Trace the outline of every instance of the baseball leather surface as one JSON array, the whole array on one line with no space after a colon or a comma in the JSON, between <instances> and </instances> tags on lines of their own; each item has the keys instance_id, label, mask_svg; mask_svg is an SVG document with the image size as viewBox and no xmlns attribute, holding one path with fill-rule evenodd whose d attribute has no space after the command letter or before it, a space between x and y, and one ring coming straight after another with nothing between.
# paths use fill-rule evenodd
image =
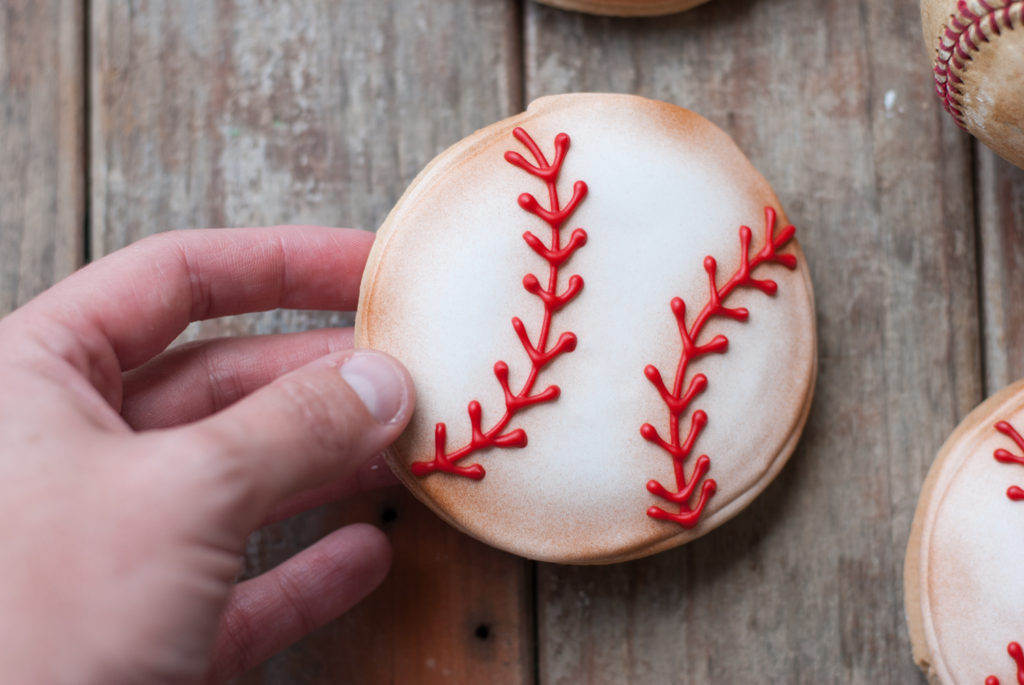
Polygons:
<instances>
[{"instance_id":1,"label":"baseball leather surface","mask_svg":"<svg viewBox=\"0 0 1024 685\"><path fill-rule=\"evenodd\" d=\"M1024 168L1024 0L922 0L921 5L925 43L933 61L936 89L946 109L960 125L1010 162Z\"/></svg>"}]
</instances>

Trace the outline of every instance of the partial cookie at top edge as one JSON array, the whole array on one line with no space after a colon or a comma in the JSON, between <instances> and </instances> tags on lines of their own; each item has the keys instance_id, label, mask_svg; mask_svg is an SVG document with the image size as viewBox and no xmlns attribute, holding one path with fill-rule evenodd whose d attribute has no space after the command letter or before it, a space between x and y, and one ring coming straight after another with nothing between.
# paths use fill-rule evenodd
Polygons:
<instances>
[{"instance_id":1,"label":"partial cookie at top edge","mask_svg":"<svg viewBox=\"0 0 1024 685\"><path fill-rule=\"evenodd\" d=\"M703 4L709 0L537 0L538 2L565 10L582 12L601 15L623 17L661 16L681 12Z\"/></svg>"}]
</instances>

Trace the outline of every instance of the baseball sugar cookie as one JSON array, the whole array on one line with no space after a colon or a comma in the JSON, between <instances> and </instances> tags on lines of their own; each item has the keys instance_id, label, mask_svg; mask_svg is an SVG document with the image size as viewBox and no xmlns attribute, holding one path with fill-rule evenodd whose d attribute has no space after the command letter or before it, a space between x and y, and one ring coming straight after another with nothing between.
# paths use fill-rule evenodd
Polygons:
<instances>
[{"instance_id":1,"label":"baseball sugar cookie","mask_svg":"<svg viewBox=\"0 0 1024 685\"><path fill-rule=\"evenodd\" d=\"M1020 167L1024 167L1024 0L921 0L924 38L933 60L936 89L946 109L960 125L1004 158Z\"/></svg>"},{"instance_id":2,"label":"baseball sugar cookie","mask_svg":"<svg viewBox=\"0 0 1024 685\"><path fill-rule=\"evenodd\" d=\"M654 16L665 15L683 11L707 2L707 0L538 0L545 4L563 9L602 15L630 17L628 16Z\"/></svg>"},{"instance_id":3,"label":"baseball sugar cookie","mask_svg":"<svg viewBox=\"0 0 1024 685\"><path fill-rule=\"evenodd\" d=\"M417 386L418 404L412 422L389 456L393 469L412 491L452 525L497 547L531 558L568 563L607 563L642 556L695 539L732 517L766 487L793 451L809 408L816 367L814 308L808 270L796 239L770 187L724 133L696 114L668 104L628 95L580 94L540 98L526 112L478 131L441 154L419 174L381 227L364 275L356 325L357 344L388 351L407 365Z\"/></svg>"},{"instance_id":4,"label":"baseball sugar cookie","mask_svg":"<svg viewBox=\"0 0 1024 685\"><path fill-rule=\"evenodd\" d=\"M1024 380L993 396L969 414L944 444L928 475L916 511L905 564L906 607L915 660L933 683L992 685L1024 682L1024 562L1024 441Z\"/></svg>"}]
</instances>

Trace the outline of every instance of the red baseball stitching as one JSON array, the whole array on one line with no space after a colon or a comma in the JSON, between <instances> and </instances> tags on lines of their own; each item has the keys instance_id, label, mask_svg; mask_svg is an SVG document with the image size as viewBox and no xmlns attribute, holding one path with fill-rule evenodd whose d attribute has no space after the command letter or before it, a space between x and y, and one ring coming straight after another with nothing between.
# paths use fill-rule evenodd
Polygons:
<instances>
[{"instance_id":1,"label":"red baseball stitching","mask_svg":"<svg viewBox=\"0 0 1024 685\"><path fill-rule=\"evenodd\" d=\"M1007 652L1014 662L1017 669L1017 681L1019 685L1024 685L1024 651L1018 642L1010 642L1007 648ZM1016 429L1009 423L1005 421L995 423L996 430L1011 438L1019 449L1024 450L1024 439ZM993 456L998 462L1024 465L1024 456L1014 454L1005 449L999 448L994 451ZM1006 495L1010 500L1017 501L1024 500L1024 490L1017 486L1011 486L1006 490ZM999 679L995 676L988 676L985 681L985 685L1000 685Z\"/></svg>"},{"instance_id":2,"label":"red baseball stitching","mask_svg":"<svg viewBox=\"0 0 1024 685\"><path fill-rule=\"evenodd\" d=\"M934 75L936 90L946 109L961 128L966 128L961 99L963 82L961 75L974 53L979 51L982 44L990 42L990 35L1000 36L1003 29L1012 30L1024 23L1024 0L1009 2L1002 0L973 0L980 11L971 10L967 0L958 0L956 13L952 14L948 23L944 25L939 37Z\"/></svg>"},{"instance_id":3,"label":"red baseball stitching","mask_svg":"<svg viewBox=\"0 0 1024 685\"><path fill-rule=\"evenodd\" d=\"M487 431L482 430L482 407L476 399L468 404L472 438L469 443L451 453L446 452L446 425L438 422L435 427L435 455L433 461L416 461L411 464L412 474L421 477L440 471L477 480L485 476L485 469L479 463L464 467L456 463L477 451L491 447L526 447L528 434L520 428L503 433L514 415L523 408L556 399L561 391L557 385L549 386L541 392L530 395L540 371L557 357L576 348L577 338L573 332L564 332L550 348L548 344L552 316L578 295L583 286L583 280L578 274L569 277L565 291L558 293L559 268L587 241L587 234L581 227L573 230L566 245L561 244L560 230L587 194L587 185L582 181L575 181L572 196L564 207L560 206L557 182L570 142L569 136L561 132L554 140L555 155L550 165L530 134L518 127L513 130L513 136L529 150L537 164L532 164L517 152L505 152L505 160L544 181L549 194L550 207L545 208L529 193L519 194L518 205L547 223L551 231L551 245L547 246L529 230L522 235L528 246L549 264L549 275L546 289L534 274L527 274L522 281L525 289L543 301L544 313L537 344L532 343L522 321L513 316L512 325L531 362L529 374L521 390L513 394L509 384L509 366L503 361L496 362L493 371L504 393L506 410L503 416Z\"/></svg>"},{"instance_id":4,"label":"red baseball stitching","mask_svg":"<svg viewBox=\"0 0 1024 685\"><path fill-rule=\"evenodd\" d=\"M1001 421L995 424L995 428L1012 439L1019 449L1024 450L1024 439L1011 424L1005 421ZM1004 449L996 449L993 455L996 460L1003 463L1014 463L1020 465L1024 465L1024 456L1015 455ZM1024 490L1017 486L1010 486L1006 492L1008 498L1015 501L1024 500Z\"/></svg>"},{"instance_id":5,"label":"red baseball stitching","mask_svg":"<svg viewBox=\"0 0 1024 685\"><path fill-rule=\"evenodd\" d=\"M1024 651L1019 643L1015 642L1010 642L1007 648L1007 653L1015 663L1017 671L1016 676L1017 684L1024 685ZM1000 685L999 679L995 676L988 676L985 681L985 685Z\"/></svg>"},{"instance_id":6,"label":"red baseball stitching","mask_svg":"<svg viewBox=\"0 0 1024 685\"><path fill-rule=\"evenodd\" d=\"M750 314L746 308L727 308L722 303L736 288L752 287L772 296L779 288L773 280L755 280L750 273L765 262L777 263L791 270L797 267L795 255L776 253L796 234L793 225L786 226L775 236L776 212L772 207L765 207L765 244L751 262L749 255L752 232L748 226L740 226L741 261L736 271L720 289L716 283L717 262L710 255L704 259L704 267L709 279L709 300L688 330L685 319L686 308L684 301L676 296L670 303L676 319L682 343L682 350L671 391L666 386L659 370L653 365L646 366L644 374L660 394L670 413L669 440L663 439L653 425L646 423L639 429L643 437L669 453L673 460L677 491L672 493L654 479L647 483L648 492L679 505L679 513L673 513L655 505L647 509L648 516L677 523L685 528L692 528L697 524L705 506L718 488L714 479L702 480L711 466L708 455L699 455L690 478L685 477L684 465L708 420L707 413L700 409L692 413L688 435L681 442L679 426L680 419L695 398L708 387L707 377L700 373L694 375L684 393L684 383L690 362L708 353L724 353L729 345L726 337L719 334L703 345L696 343L704 327L712 317L721 316L744 322ZM701 487L696 507L689 504L699 483Z\"/></svg>"}]
</instances>

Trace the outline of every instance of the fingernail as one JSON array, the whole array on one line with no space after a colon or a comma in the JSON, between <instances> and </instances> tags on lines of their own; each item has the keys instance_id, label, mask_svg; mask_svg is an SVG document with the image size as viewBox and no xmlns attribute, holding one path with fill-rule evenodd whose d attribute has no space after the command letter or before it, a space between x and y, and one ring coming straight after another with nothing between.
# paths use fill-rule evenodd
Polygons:
<instances>
[{"instance_id":1,"label":"fingernail","mask_svg":"<svg viewBox=\"0 0 1024 685\"><path fill-rule=\"evenodd\" d=\"M370 413L381 423L389 423L397 419L404 407L407 396L405 378L392 359L386 355L366 350L361 350L353 353L340 367L340 374L360 399Z\"/></svg>"}]
</instances>

